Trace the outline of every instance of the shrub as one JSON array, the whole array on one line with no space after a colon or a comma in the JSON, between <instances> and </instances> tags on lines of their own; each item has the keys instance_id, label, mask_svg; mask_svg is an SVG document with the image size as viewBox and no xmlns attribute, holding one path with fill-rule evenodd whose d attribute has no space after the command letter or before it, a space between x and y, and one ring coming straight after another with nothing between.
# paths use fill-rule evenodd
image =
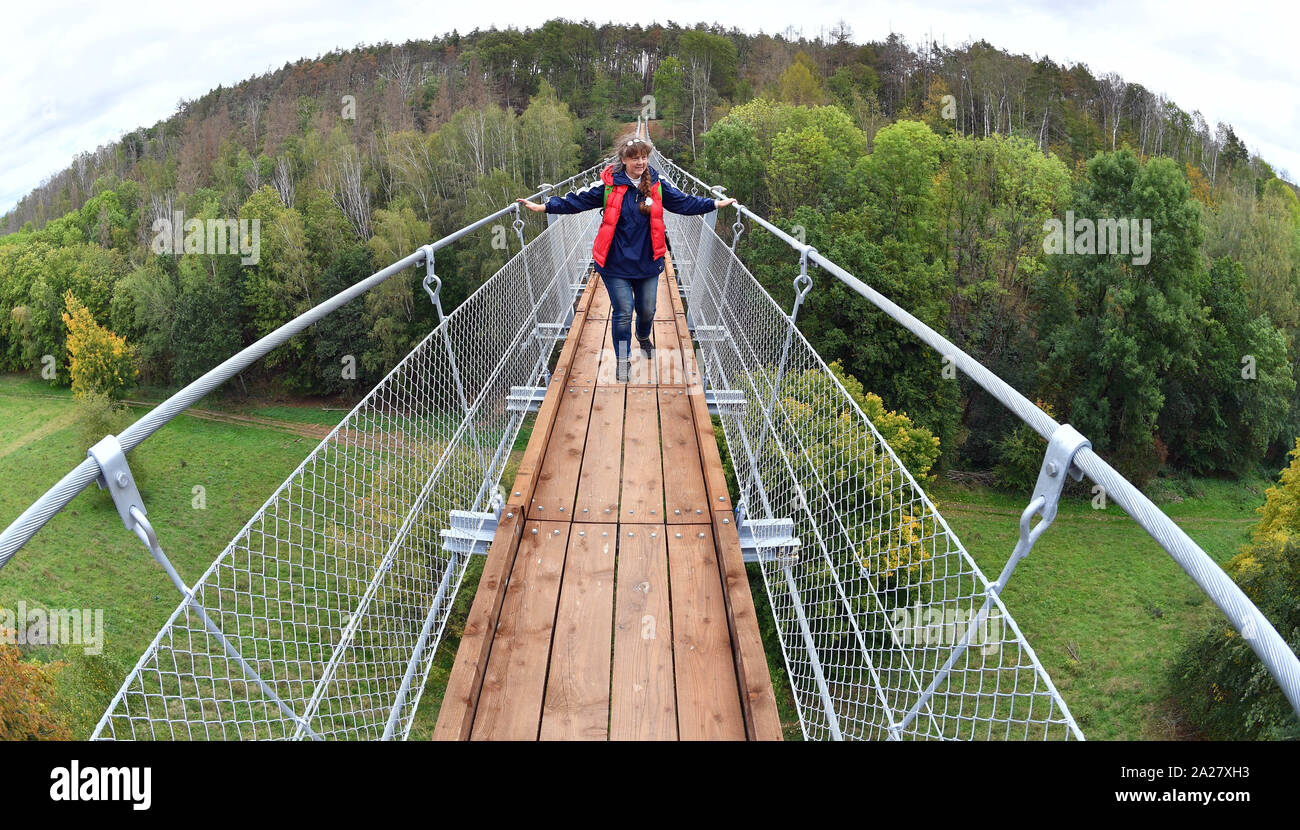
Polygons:
<instances>
[{"instance_id":1,"label":"shrub","mask_svg":"<svg viewBox=\"0 0 1300 830\"><path fill-rule=\"evenodd\" d=\"M798 472L830 496L845 522L834 542L847 541L859 568L841 569L839 579L853 583L844 589L855 604L853 611L858 617L930 600L926 594L936 577L929 545L940 529L935 519L906 483L898 462L922 485L940 454L939 440L926 429L915 426L905 413L887 411L880 396L865 392L861 383L836 362L828 366L899 460L895 460L819 368L784 377L780 391L785 416L797 432L799 448L807 455L809 468ZM828 564L812 557L800 570L801 591L806 591L808 616L817 618L828 636L851 637L852 631L838 610L838 592L827 588L836 580ZM768 441L758 462L761 469L780 469L773 442Z\"/></svg>"},{"instance_id":2,"label":"shrub","mask_svg":"<svg viewBox=\"0 0 1300 830\"><path fill-rule=\"evenodd\" d=\"M68 330L67 342L73 393L80 396L93 392L100 392L115 400L120 398L134 385L137 375L133 353L125 340L97 323L86 306L69 291L65 295L66 312L61 316Z\"/></svg>"},{"instance_id":3,"label":"shrub","mask_svg":"<svg viewBox=\"0 0 1300 830\"><path fill-rule=\"evenodd\" d=\"M1229 739L1300 740L1300 723L1282 691L1247 641L1221 618L1190 642L1176 665L1172 684L1190 720L1212 738ZM1258 511L1262 516L1252 535L1252 541L1225 567L1247 596L1273 625L1292 650L1300 652L1300 523L1300 438L1288 468L1282 472L1278 486L1268 489L1265 503Z\"/></svg>"},{"instance_id":4,"label":"shrub","mask_svg":"<svg viewBox=\"0 0 1300 830\"><path fill-rule=\"evenodd\" d=\"M999 486L1020 493L1032 491L1036 484L1048 443L1028 424L1020 423L996 444L995 453L997 460L994 469L994 476ZM1051 406L1040 400L1035 403L1050 416L1056 417Z\"/></svg>"},{"instance_id":5,"label":"shrub","mask_svg":"<svg viewBox=\"0 0 1300 830\"><path fill-rule=\"evenodd\" d=\"M1174 689L1190 721L1213 739L1300 740L1300 723L1283 692L1247 641L1222 617L1189 644L1175 668ZM1294 536L1283 542L1273 538L1251 547L1230 561L1227 569L1248 596L1277 629L1292 651L1300 651L1300 604L1294 600L1300 593L1300 536Z\"/></svg>"},{"instance_id":6,"label":"shrub","mask_svg":"<svg viewBox=\"0 0 1300 830\"><path fill-rule=\"evenodd\" d=\"M1266 490L1266 503L1257 510L1261 518L1253 533L1253 541L1257 543L1269 540L1284 541L1287 537L1300 536L1300 438L1296 439L1296 447L1288 454L1294 459L1289 466L1281 472L1278 486Z\"/></svg>"},{"instance_id":7,"label":"shrub","mask_svg":"<svg viewBox=\"0 0 1300 830\"><path fill-rule=\"evenodd\" d=\"M865 392L863 385L857 378L845 372L841 361L834 361L828 366L901 461L917 481L922 484L933 479L929 472L941 454L940 441L927 428L915 426L906 413L886 410L882 399L874 393Z\"/></svg>"},{"instance_id":8,"label":"shrub","mask_svg":"<svg viewBox=\"0 0 1300 830\"><path fill-rule=\"evenodd\" d=\"M90 447L109 434L118 434L129 423L129 412L126 407L116 403L104 392L89 392L75 397L75 404L80 441L84 448Z\"/></svg>"},{"instance_id":9,"label":"shrub","mask_svg":"<svg viewBox=\"0 0 1300 830\"><path fill-rule=\"evenodd\" d=\"M11 629L0 633L0 649L0 713L0 741L27 740L70 740L69 730L55 718L50 707L53 698L54 682L52 674L60 664L43 664L22 662L19 648L9 642L15 633Z\"/></svg>"}]
</instances>

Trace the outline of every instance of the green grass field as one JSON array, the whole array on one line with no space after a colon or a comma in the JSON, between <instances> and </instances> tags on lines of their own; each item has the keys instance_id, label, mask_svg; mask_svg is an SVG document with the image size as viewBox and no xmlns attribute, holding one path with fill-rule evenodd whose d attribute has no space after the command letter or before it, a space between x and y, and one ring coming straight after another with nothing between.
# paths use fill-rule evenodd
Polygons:
<instances>
[{"instance_id":1,"label":"green grass field","mask_svg":"<svg viewBox=\"0 0 1300 830\"><path fill-rule=\"evenodd\" d=\"M1066 499L1057 520L1013 576L1003 598L1089 739L1161 739L1194 737L1170 702L1165 676L1183 642L1219 612L1155 543L1113 504L1098 512L1084 497ZM81 494L0 571L0 607L103 608L107 639L102 656L86 656L78 646L31 649L28 659L60 662L54 710L78 739L88 736L125 676L179 602L176 591L136 538L124 529L107 495L93 488ZM224 423L182 415L131 454L130 461L165 550L187 583L196 580L230 539L316 444L315 439L264 424ZM27 377L0 376L0 473L8 484L0 490L0 521L5 525L84 456L86 447L70 394ZM1219 563L1228 560L1246 540L1268 481L1231 482L1198 480L1159 487L1155 500ZM1023 497L939 481L931 491L941 513L990 579L998 572L1014 546ZM410 737L430 736L482 563L472 562L438 651ZM346 413L318 406L262 405L243 408L204 401L200 407L300 424L333 425ZM787 737L798 737L799 731L776 643L767 644ZM194 487L203 486L206 509L194 507ZM765 597L756 599L761 618L771 618ZM521 449L529 438L527 422L515 447ZM511 481L518 451L505 472ZM761 591L761 580L751 573L751 584Z\"/></svg>"},{"instance_id":2,"label":"green grass field","mask_svg":"<svg viewBox=\"0 0 1300 830\"><path fill-rule=\"evenodd\" d=\"M78 738L88 737L122 680L180 601L178 593L138 539L124 528L108 494L93 487L81 493L0 570L0 607L13 609L21 599L31 607L104 609L104 653L89 657L77 646L35 649L30 656L42 660L62 659L67 664L57 673L59 693L55 708ZM316 444L310 439L273 429L218 423L181 415L128 456L162 546L183 579L192 584L255 511ZM0 491L0 522L6 525L85 456L86 447L76 423L71 394L30 379L0 376L0 475L7 483ZM204 488L205 509L194 508L196 485ZM133 419L145 410L134 409Z\"/></svg>"},{"instance_id":3,"label":"green grass field","mask_svg":"<svg viewBox=\"0 0 1300 830\"><path fill-rule=\"evenodd\" d=\"M1223 615L1156 543L1114 503L1096 511L1087 497L1064 498L1057 518L1016 571L1002 597L1053 680L1088 739L1162 739L1194 737L1170 702L1166 677L1171 664L1191 632L1200 631L1206 620ZM1268 482L1196 480L1177 488L1157 488L1154 499L1217 563L1225 563L1248 538ZM937 507L989 579L995 578L1014 547L1025 499L983 489L969 489L940 481L931 491Z\"/></svg>"}]
</instances>

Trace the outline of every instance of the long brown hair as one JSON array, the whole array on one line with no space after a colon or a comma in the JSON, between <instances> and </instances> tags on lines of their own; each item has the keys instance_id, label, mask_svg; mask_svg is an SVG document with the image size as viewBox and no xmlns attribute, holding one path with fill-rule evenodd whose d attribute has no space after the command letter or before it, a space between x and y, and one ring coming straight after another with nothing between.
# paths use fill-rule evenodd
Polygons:
<instances>
[{"instance_id":1,"label":"long brown hair","mask_svg":"<svg viewBox=\"0 0 1300 830\"><path fill-rule=\"evenodd\" d=\"M619 161L616 170L625 170L624 160L633 157L644 157L648 158L654 147L648 138L634 138L623 141L618 148ZM651 187L648 163L637 184L637 188L640 195L639 203L639 209L642 214L647 216L652 212L648 199Z\"/></svg>"}]
</instances>

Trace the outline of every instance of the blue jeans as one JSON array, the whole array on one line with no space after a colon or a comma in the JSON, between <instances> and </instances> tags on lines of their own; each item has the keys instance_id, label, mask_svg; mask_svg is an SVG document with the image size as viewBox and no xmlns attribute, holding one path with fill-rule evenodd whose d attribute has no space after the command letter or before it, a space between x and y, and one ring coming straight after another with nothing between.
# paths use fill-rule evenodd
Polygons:
<instances>
[{"instance_id":1,"label":"blue jeans","mask_svg":"<svg viewBox=\"0 0 1300 830\"><path fill-rule=\"evenodd\" d=\"M626 357L630 355L631 324L634 306L636 314L636 330L638 339L649 339L652 331L652 324L656 308L658 277L628 278L604 276L603 280L611 301L612 338L617 356Z\"/></svg>"}]
</instances>

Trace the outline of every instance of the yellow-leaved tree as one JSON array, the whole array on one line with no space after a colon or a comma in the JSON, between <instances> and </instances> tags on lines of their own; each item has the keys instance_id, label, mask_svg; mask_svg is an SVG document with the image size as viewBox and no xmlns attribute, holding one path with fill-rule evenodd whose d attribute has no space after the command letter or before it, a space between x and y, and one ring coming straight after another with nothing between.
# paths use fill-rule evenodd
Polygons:
<instances>
[{"instance_id":1,"label":"yellow-leaved tree","mask_svg":"<svg viewBox=\"0 0 1300 830\"><path fill-rule=\"evenodd\" d=\"M5 691L0 696L0 741L35 740L71 740L69 729L57 719L50 706L55 694L54 674L59 665L48 665L22 661L19 648L12 644L17 636L13 629L0 630L0 687Z\"/></svg>"},{"instance_id":2,"label":"yellow-leaved tree","mask_svg":"<svg viewBox=\"0 0 1300 830\"><path fill-rule=\"evenodd\" d=\"M1239 634L1222 616L1215 616L1201 635L1190 640L1174 670L1174 687L1189 720L1210 739L1300 740L1300 722L1282 691L1251 647L1253 633L1246 630ZM1224 567L1292 650L1300 650L1300 543L1300 437L1288 468L1282 470L1278 485L1267 490L1266 502L1258 511L1262 519L1252 532L1252 541Z\"/></svg>"},{"instance_id":3,"label":"yellow-leaved tree","mask_svg":"<svg viewBox=\"0 0 1300 830\"><path fill-rule=\"evenodd\" d=\"M1271 540L1283 544L1289 537L1300 536L1300 437L1297 437L1295 448L1290 453L1293 460L1288 467L1282 470L1278 485L1266 490L1266 502L1257 510L1261 518L1252 535L1253 543L1260 544Z\"/></svg>"},{"instance_id":4,"label":"yellow-leaved tree","mask_svg":"<svg viewBox=\"0 0 1300 830\"><path fill-rule=\"evenodd\" d=\"M80 398L96 393L103 394L114 400L121 399L136 381L137 373L133 351L124 339L96 322L89 309L69 290L65 296L66 311L61 316L68 330L67 341L73 394Z\"/></svg>"}]
</instances>

